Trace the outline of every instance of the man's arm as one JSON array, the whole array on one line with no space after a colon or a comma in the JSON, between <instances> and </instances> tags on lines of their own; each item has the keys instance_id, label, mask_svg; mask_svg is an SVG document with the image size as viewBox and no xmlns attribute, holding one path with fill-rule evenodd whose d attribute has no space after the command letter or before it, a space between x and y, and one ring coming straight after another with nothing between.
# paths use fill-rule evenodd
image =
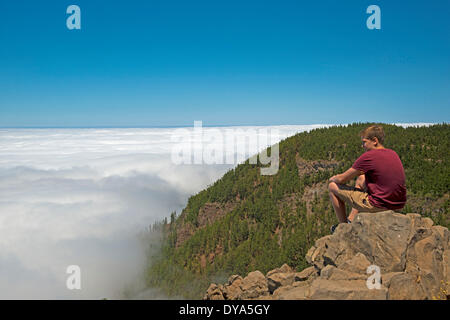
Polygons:
<instances>
[{"instance_id":1,"label":"man's arm","mask_svg":"<svg viewBox=\"0 0 450 320\"><path fill-rule=\"evenodd\" d=\"M360 175L364 174L364 172L357 170L353 168L349 168L348 170L341 174L336 175L330 178L329 180L330 182L334 182L339 184L343 184L347 182Z\"/></svg>"}]
</instances>

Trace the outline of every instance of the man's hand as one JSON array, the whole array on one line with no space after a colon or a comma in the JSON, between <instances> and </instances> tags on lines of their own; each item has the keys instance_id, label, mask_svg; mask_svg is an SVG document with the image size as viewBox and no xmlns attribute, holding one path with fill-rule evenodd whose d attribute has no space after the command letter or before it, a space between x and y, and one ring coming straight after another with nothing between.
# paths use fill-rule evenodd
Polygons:
<instances>
[{"instance_id":1,"label":"man's hand","mask_svg":"<svg viewBox=\"0 0 450 320\"><path fill-rule=\"evenodd\" d=\"M335 175L330 178L329 177L329 182L334 182L338 184L341 184L341 180L339 176L340 176L339 174L337 175Z\"/></svg>"},{"instance_id":2,"label":"man's hand","mask_svg":"<svg viewBox=\"0 0 450 320\"><path fill-rule=\"evenodd\" d=\"M352 169L354 168L349 168L348 170L341 174L336 175L332 176L329 180L329 182L334 182L338 184L343 184L347 182L360 175L364 174L364 172L358 170Z\"/></svg>"}]
</instances>

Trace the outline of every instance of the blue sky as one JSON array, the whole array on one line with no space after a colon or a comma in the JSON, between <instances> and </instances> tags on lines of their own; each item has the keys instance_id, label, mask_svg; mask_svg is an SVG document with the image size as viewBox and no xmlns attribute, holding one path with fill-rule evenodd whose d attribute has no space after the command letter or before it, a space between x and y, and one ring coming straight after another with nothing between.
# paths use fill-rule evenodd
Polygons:
<instances>
[{"instance_id":1,"label":"blue sky","mask_svg":"<svg viewBox=\"0 0 450 320\"><path fill-rule=\"evenodd\" d=\"M0 1L0 127L30 127L161 126L193 125L193 120L202 120L204 125L261 125L363 122L368 121L395 122L448 122L450 118L450 1L263 1L230 0L222 1L119 0L115 1L78 0L68 1L17 1ZM66 26L66 7L76 3L81 9L81 30L68 30ZM369 30L366 26L366 9L371 3L381 7L381 30Z\"/></svg>"}]
</instances>

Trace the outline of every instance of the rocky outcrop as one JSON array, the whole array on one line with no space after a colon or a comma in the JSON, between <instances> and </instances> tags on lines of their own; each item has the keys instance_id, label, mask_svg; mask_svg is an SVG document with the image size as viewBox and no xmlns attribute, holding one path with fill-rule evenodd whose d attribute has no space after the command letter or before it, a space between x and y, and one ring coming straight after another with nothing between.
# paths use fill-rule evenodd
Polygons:
<instances>
[{"instance_id":1,"label":"rocky outcrop","mask_svg":"<svg viewBox=\"0 0 450 320\"><path fill-rule=\"evenodd\" d=\"M203 299L287 299L292 300L303 299L361 299L365 300L432 299L447 299L450 291L450 243L450 232L446 227L434 226L432 220L416 214L403 215L392 211L385 211L376 213L359 213L352 224L339 224L334 234L318 239L305 256L311 266L298 273L286 264L268 272L265 276L259 271L250 272L245 278L234 274L224 285L211 284Z\"/></svg>"},{"instance_id":2,"label":"rocky outcrop","mask_svg":"<svg viewBox=\"0 0 450 320\"><path fill-rule=\"evenodd\" d=\"M334 169L338 167L340 163L338 161L332 160L316 160L314 161L310 160L306 160L300 157L299 153L297 151L295 158L299 176L301 176L322 171L326 171Z\"/></svg>"},{"instance_id":3,"label":"rocky outcrop","mask_svg":"<svg viewBox=\"0 0 450 320\"><path fill-rule=\"evenodd\" d=\"M223 204L215 202L208 202L199 208L197 220L198 223L197 228L202 228L213 223L217 220L221 218L236 208L238 204L237 202L227 202ZM189 223L182 221L180 225L176 230L176 248L180 247L183 243L189 239L196 231L196 227ZM182 215L184 219L184 214L182 214Z\"/></svg>"}]
</instances>

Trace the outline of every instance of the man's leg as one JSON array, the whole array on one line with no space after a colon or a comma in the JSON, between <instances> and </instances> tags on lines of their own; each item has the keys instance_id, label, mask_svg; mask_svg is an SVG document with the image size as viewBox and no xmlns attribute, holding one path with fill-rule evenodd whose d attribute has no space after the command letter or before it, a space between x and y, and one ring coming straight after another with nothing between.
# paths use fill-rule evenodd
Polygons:
<instances>
[{"instance_id":1,"label":"man's leg","mask_svg":"<svg viewBox=\"0 0 450 320\"><path fill-rule=\"evenodd\" d=\"M355 185L355 187L363 190L366 191L365 176L366 175L360 175L357 179ZM352 208L352 209L349 215L348 220L352 222L355 217L358 213L359 212L356 208Z\"/></svg>"},{"instance_id":2,"label":"man's leg","mask_svg":"<svg viewBox=\"0 0 450 320\"><path fill-rule=\"evenodd\" d=\"M330 182L328 187L329 191L329 194L331 202L336 214L337 218L340 223L343 223L347 222L346 211L345 202L340 199L336 194L338 187L336 183L334 182Z\"/></svg>"}]
</instances>

